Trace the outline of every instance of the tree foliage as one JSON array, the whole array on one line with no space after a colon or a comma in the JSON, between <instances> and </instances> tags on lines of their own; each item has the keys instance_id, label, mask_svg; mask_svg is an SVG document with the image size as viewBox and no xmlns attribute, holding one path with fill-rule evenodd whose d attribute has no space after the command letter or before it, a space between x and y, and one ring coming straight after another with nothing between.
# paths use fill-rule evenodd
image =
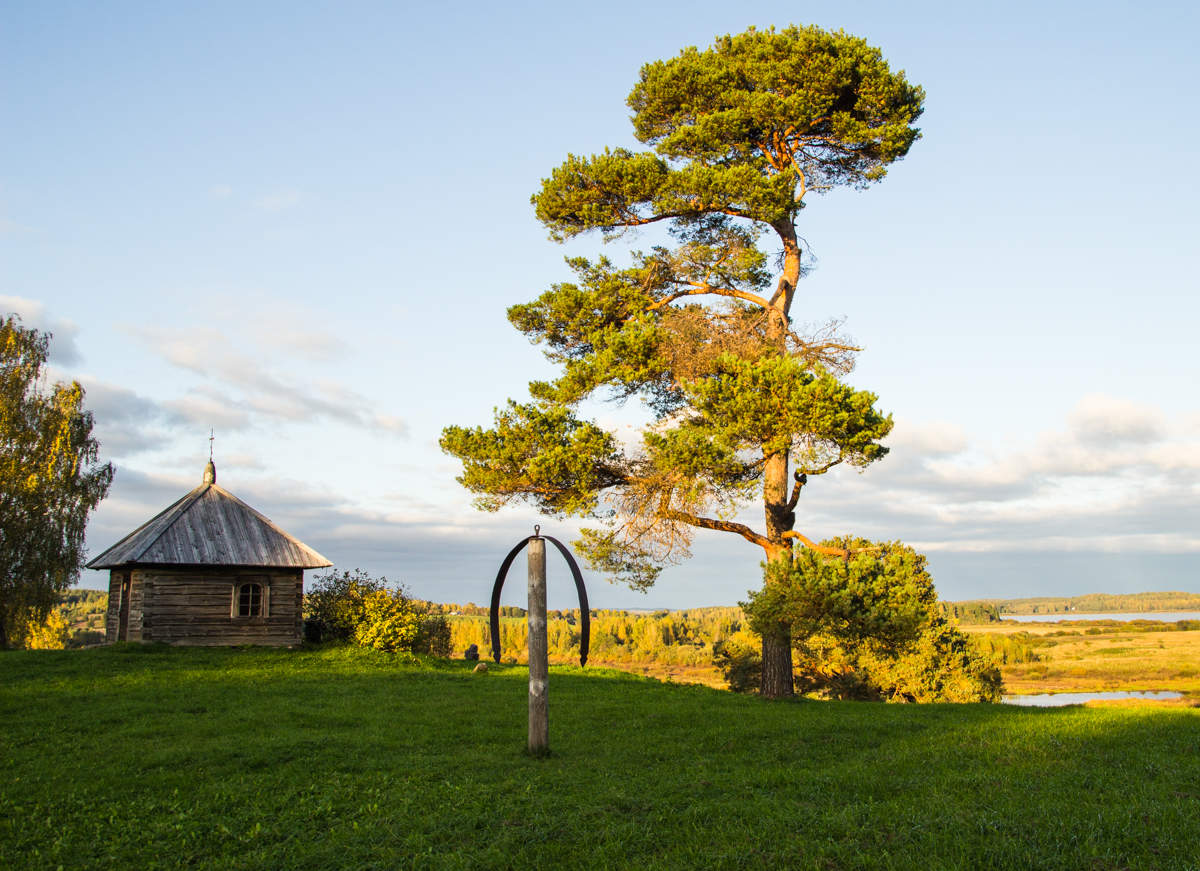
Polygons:
<instances>
[{"instance_id":1,"label":"tree foliage","mask_svg":"<svg viewBox=\"0 0 1200 871\"><path fill-rule=\"evenodd\" d=\"M107 493L114 475L111 464L98 464L99 443L92 437L93 415L83 407L84 389L76 382L44 386L50 335L22 326L17 316L10 315L0 322L0 555L0 647L8 645L17 626L41 624L58 602L58 595L75 581L84 563L86 519Z\"/></svg>"},{"instance_id":2,"label":"tree foliage","mask_svg":"<svg viewBox=\"0 0 1200 871\"><path fill-rule=\"evenodd\" d=\"M464 463L460 481L487 511L521 500L545 513L588 517L597 522L575 544L594 567L640 588L653 583L663 564L686 557L695 528L735 533L763 549L770 561L790 557L790 537L816 545L794 529L796 504L808 480L844 463L861 468L883 457L892 419L875 408L876 396L841 383L857 349L831 325L800 331L790 313L804 255L795 224L809 194L841 186L864 187L880 179L914 142L924 94L860 38L810 26L722 36L708 49L689 48L673 59L646 64L629 98L635 135L649 150L608 149L587 157L569 155L531 198L538 218L558 240L597 230L608 239L632 229L663 221L674 242L634 253L625 267L606 257L568 259L575 279L555 285L532 302L509 308L509 320L561 368L556 379L531 383L529 402L508 401L490 427L446 427L440 445ZM584 399L628 400L643 399L652 418L639 445L628 446L578 413ZM765 525L760 531L730 518L752 498L761 498Z\"/></svg>"},{"instance_id":3,"label":"tree foliage","mask_svg":"<svg viewBox=\"0 0 1200 871\"><path fill-rule=\"evenodd\" d=\"M717 39L710 49L687 48L674 59L646 64L628 99L637 140L653 147L652 153L615 149L585 158L569 156L534 197L538 217L560 238L592 229L611 231L667 219L691 219L711 215L745 218L770 225L793 222L807 191L825 191L837 186L864 187L885 177L888 164L904 156L919 134L913 123L921 115L924 92L890 69L879 50L844 32L792 26L780 31L755 29Z\"/></svg>"},{"instance_id":4,"label":"tree foliage","mask_svg":"<svg viewBox=\"0 0 1200 871\"><path fill-rule=\"evenodd\" d=\"M998 668L991 654L954 626L943 614L923 555L899 542L880 543L849 537L822 542L830 549L842 549L844 557L831 556L809 549L798 553L790 563L774 562L766 568L771 581L743 605L756 632L770 632L776 622L787 626L796 652L797 683L802 691L838 698L881 699L896 701L998 701L1003 689ZM746 664L731 658L720 665L733 686Z\"/></svg>"},{"instance_id":5,"label":"tree foliage","mask_svg":"<svg viewBox=\"0 0 1200 871\"><path fill-rule=\"evenodd\" d=\"M364 594L361 598L361 618L354 629L352 637L355 643L361 646L392 652L411 649L418 636L421 621L411 601L398 590L377 590Z\"/></svg>"},{"instance_id":6,"label":"tree foliage","mask_svg":"<svg viewBox=\"0 0 1200 871\"><path fill-rule=\"evenodd\" d=\"M755 632L769 632L772 621L787 624L794 641L801 642L810 636L823 635L853 646L869 646L875 650L894 651L911 644L937 613L937 596L923 556L900 542L879 543L848 536L821 542L829 550L841 550L846 556L832 556L810 549L799 549L791 561L778 561L767 565L768 584L743 604Z\"/></svg>"},{"instance_id":7,"label":"tree foliage","mask_svg":"<svg viewBox=\"0 0 1200 871\"><path fill-rule=\"evenodd\" d=\"M351 571L331 569L325 573L314 577L312 586L304 598L304 612L307 638L323 641L348 641L359 646L370 647L391 652L413 650L422 642L423 612L401 587L390 585L385 577L373 577L364 570L357 568ZM444 631L431 624L423 639L426 648L444 646L441 637Z\"/></svg>"},{"instance_id":8,"label":"tree foliage","mask_svg":"<svg viewBox=\"0 0 1200 871\"><path fill-rule=\"evenodd\" d=\"M70 632L70 627L66 619L57 608L48 612L42 621L27 623L17 634L21 636L20 645L26 649L37 650L60 650L66 648L69 640Z\"/></svg>"}]
</instances>

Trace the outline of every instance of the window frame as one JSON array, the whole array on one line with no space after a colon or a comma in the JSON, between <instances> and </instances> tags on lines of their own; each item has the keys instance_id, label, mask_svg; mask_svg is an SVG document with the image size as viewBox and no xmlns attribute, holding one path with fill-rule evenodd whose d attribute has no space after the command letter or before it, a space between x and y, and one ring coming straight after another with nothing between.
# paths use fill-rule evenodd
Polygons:
<instances>
[{"instance_id":1,"label":"window frame","mask_svg":"<svg viewBox=\"0 0 1200 871\"><path fill-rule=\"evenodd\" d=\"M269 579L264 576L242 576L237 578L231 586L231 604L230 615L231 619L244 621L267 618L270 614L270 588ZM258 613L241 614L241 598L243 588L257 586L259 590L258 602L259 606ZM254 599L254 593L250 592L250 602L252 606Z\"/></svg>"}]
</instances>

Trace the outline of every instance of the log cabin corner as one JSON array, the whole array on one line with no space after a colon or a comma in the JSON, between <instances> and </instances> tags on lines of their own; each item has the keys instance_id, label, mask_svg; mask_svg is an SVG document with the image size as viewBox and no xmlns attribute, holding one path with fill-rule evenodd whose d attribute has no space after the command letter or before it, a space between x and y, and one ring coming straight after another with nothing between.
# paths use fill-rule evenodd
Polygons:
<instances>
[{"instance_id":1,"label":"log cabin corner","mask_svg":"<svg viewBox=\"0 0 1200 871\"><path fill-rule=\"evenodd\" d=\"M326 558L290 535L216 483L215 465L209 460L200 485L87 564L88 569L110 569L108 609L106 615L106 642L137 641L199 646L240 645L295 646L302 641L303 571L332 565Z\"/></svg>"}]
</instances>

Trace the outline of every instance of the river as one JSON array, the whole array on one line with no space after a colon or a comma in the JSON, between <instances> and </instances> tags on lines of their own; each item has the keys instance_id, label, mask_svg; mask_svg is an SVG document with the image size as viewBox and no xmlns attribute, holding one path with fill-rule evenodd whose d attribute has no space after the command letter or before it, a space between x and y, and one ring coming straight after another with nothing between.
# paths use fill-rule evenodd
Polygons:
<instances>
[{"instance_id":1,"label":"river","mask_svg":"<svg viewBox=\"0 0 1200 871\"><path fill-rule=\"evenodd\" d=\"M1159 700L1182 698L1182 693L1171 691L1110 691L1108 692L1070 692L1041 694L1004 696L1003 703L1012 705L1045 707L1081 704L1094 700L1146 699Z\"/></svg>"},{"instance_id":2,"label":"river","mask_svg":"<svg viewBox=\"0 0 1200 871\"><path fill-rule=\"evenodd\" d=\"M1137 620L1148 620L1166 622L1175 622L1183 620L1200 620L1200 611L1181 611L1179 612L1133 612L1099 613L1064 612L1046 614L1029 614L1025 615L1003 614L1001 619L1017 622L1046 622L1111 620L1125 622Z\"/></svg>"}]
</instances>

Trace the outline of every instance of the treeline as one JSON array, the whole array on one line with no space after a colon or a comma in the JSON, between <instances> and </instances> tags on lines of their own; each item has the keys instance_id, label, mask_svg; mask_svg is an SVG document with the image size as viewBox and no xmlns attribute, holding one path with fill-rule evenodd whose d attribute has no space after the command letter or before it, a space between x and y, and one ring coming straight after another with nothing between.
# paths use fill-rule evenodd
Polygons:
<instances>
[{"instance_id":1,"label":"treeline","mask_svg":"<svg viewBox=\"0 0 1200 871\"><path fill-rule=\"evenodd\" d=\"M964 623L986 623L1003 619L1003 615L1055 614L1072 612L1087 613L1119 613L1165 611L1200 611L1200 594L1181 592L1147 592L1145 593L1119 594L1092 593L1073 597L1040 597L1013 599L986 599L944 603Z\"/></svg>"},{"instance_id":2,"label":"treeline","mask_svg":"<svg viewBox=\"0 0 1200 871\"><path fill-rule=\"evenodd\" d=\"M589 662L594 664L684 666L713 666L715 653L720 661L723 651L735 649L757 649L761 641L750 631L740 607L714 607L679 611L632 612L621 610L592 610ZM491 658L491 641L487 609L451 603L443 606L450 626L452 657L462 657L469 646L475 644L482 659ZM580 639L579 610L548 611L547 634L551 661L560 664L578 663ZM970 636L980 651L1002 665L1041 661L1027 633L1008 635L984 634ZM525 663L528 628L523 609L513 608L501 618L501 661ZM944 613L951 617L979 612L955 611L945 602Z\"/></svg>"},{"instance_id":3,"label":"treeline","mask_svg":"<svg viewBox=\"0 0 1200 871\"><path fill-rule=\"evenodd\" d=\"M1029 633L1002 634L996 633L980 633L971 636L978 648L1000 665L1007 665L1040 662L1046 658L1044 654L1037 653L1035 649L1036 639Z\"/></svg>"},{"instance_id":4,"label":"treeline","mask_svg":"<svg viewBox=\"0 0 1200 871\"><path fill-rule=\"evenodd\" d=\"M489 606L476 605L473 601L465 604L453 603L440 603L425 601L419 601L420 605L430 613L436 613L448 616L479 616L488 617L490 613ZM503 605L499 607L500 617L525 617L527 613L526 609L516 606ZM548 618L566 618L572 614L578 616L579 609L572 610L547 610Z\"/></svg>"},{"instance_id":5,"label":"treeline","mask_svg":"<svg viewBox=\"0 0 1200 871\"><path fill-rule=\"evenodd\" d=\"M940 606L944 615L962 624L977 625L998 622L1002 619L1000 610L996 604L982 601L968 601L966 602L939 602Z\"/></svg>"},{"instance_id":6,"label":"treeline","mask_svg":"<svg viewBox=\"0 0 1200 871\"><path fill-rule=\"evenodd\" d=\"M72 648L104 643L104 613L108 608L108 590L88 590L77 587L68 590L59 596L59 605L55 615L56 619L48 621L49 636L64 632L62 646Z\"/></svg>"},{"instance_id":7,"label":"treeline","mask_svg":"<svg viewBox=\"0 0 1200 871\"><path fill-rule=\"evenodd\" d=\"M642 613L620 610L592 610L589 662L618 664L651 663L676 666L711 666L713 645L746 634L741 608L728 607ZM451 628L451 654L460 658L473 643L483 658L491 656L491 639L486 608L470 614L464 606L450 605L445 612ZM580 612L576 610L548 611L547 629L550 658L557 663L578 662L581 641ZM514 615L501 618L501 660L524 663L526 655L527 624L523 616Z\"/></svg>"}]
</instances>

